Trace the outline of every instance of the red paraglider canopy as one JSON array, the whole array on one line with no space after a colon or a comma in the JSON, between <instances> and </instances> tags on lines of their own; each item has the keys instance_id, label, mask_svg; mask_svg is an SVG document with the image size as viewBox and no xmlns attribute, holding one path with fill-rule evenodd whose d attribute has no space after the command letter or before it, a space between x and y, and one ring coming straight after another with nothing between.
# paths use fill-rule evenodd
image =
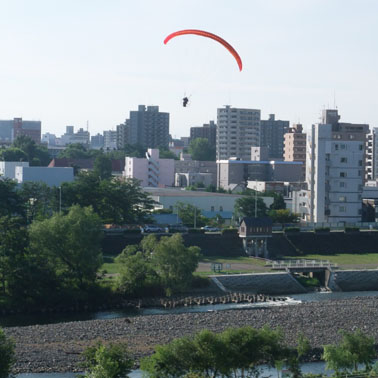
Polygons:
<instances>
[{"instance_id":1,"label":"red paraglider canopy","mask_svg":"<svg viewBox=\"0 0 378 378\"><path fill-rule=\"evenodd\" d=\"M242 71L242 62L240 57L236 50L227 42L225 40L218 36L214 34L205 31L193 29L186 29L188 30L183 30L175 32L167 36L164 41L164 44L167 44L169 40L177 36L189 34L199 35L205 37L210 38L222 44L234 57L237 62L240 71Z\"/></svg>"}]
</instances>

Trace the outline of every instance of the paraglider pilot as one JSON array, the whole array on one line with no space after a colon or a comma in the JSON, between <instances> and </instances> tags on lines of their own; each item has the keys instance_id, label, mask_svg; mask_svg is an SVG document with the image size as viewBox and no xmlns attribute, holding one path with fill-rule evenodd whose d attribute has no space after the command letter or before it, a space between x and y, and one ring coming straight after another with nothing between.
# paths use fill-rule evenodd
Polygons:
<instances>
[{"instance_id":1,"label":"paraglider pilot","mask_svg":"<svg viewBox=\"0 0 378 378\"><path fill-rule=\"evenodd\" d=\"M183 100L183 107L186 107L189 101L188 97L184 97Z\"/></svg>"}]
</instances>

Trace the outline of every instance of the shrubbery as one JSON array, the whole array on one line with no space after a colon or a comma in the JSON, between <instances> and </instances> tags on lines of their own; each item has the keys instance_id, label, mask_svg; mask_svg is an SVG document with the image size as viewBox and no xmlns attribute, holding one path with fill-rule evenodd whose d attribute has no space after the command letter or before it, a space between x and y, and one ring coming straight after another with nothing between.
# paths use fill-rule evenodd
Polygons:
<instances>
[{"instance_id":1,"label":"shrubbery","mask_svg":"<svg viewBox=\"0 0 378 378\"><path fill-rule=\"evenodd\" d=\"M360 229L358 227L348 226L344 228L344 232L347 233L351 233L360 232Z\"/></svg>"},{"instance_id":2,"label":"shrubbery","mask_svg":"<svg viewBox=\"0 0 378 378\"><path fill-rule=\"evenodd\" d=\"M284 229L284 233L298 233L300 232L300 228L298 227L285 227Z\"/></svg>"},{"instance_id":3,"label":"shrubbery","mask_svg":"<svg viewBox=\"0 0 378 378\"><path fill-rule=\"evenodd\" d=\"M319 227L315 228L314 232L317 233L328 233L330 232L330 228L328 227Z\"/></svg>"},{"instance_id":4,"label":"shrubbery","mask_svg":"<svg viewBox=\"0 0 378 378\"><path fill-rule=\"evenodd\" d=\"M224 235L237 235L238 233L238 229L236 228L224 228L226 229L222 229L221 234Z\"/></svg>"}]
</instances>

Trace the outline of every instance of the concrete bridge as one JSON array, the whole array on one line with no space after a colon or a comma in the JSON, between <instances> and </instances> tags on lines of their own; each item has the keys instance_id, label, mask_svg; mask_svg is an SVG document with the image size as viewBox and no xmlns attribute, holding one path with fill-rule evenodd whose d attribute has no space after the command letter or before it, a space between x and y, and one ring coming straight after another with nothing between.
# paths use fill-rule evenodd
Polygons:
<instances>
[{"instance_id":1,"label":"concrete bridge","mask_svg":"<svg viewBox=\"0 0 378 378\"><path fill-rule=\"evenodd\" d=\"M331 271L339 268L338 267L337 264L332 263L327 260L306 260L303 259L299 260L276 260L271 262L266 265L271 267L274 270L284 270L291 273L301 273L318 272Z\"/></svg>"}]
</instances>

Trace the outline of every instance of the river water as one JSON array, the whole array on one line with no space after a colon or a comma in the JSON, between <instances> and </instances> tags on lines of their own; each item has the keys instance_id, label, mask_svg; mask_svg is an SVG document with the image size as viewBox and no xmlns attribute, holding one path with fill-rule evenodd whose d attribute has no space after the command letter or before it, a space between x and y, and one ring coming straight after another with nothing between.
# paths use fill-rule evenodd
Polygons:
<instances>
[{"instance_id":1,"label":"river water","mask_svg":"<svg viewBox=\"0 0 378 378\"><path fill-rule=\"evenodd\" d=\"M74 373L25 373L16 375L17 378L75 378L77 375ZM303 373L309 373L318 374L322 373L325 374L330 375L334 372L325 370L325 362L314 362L312 363L306 363L301 365L301 369ZM265 377L278 378L277 370L273 368L264 365L261 368L261 377ZM133 370L129 375L130 378L142 378L143 374L141 370Z\"/></svg>"},{"instance_id":2,"label":"river water","mask_svg":"<svg viewBox=\"0 0 378 378\"><path fill-rule=\"evenodd\" d=\"M216 311L235 309L248 309L279 306L286 306L308 302L316 302L328 300L337 300L357 297L378 296L378 291L363 291L359 292L320 292L292 295L288 296L286 301L272 301L257 303L235 303L184 307L180 307L171 309L155 308L128 309L105 311L88 312L55 314L30 314L24 315L20 314L4 317L0 317L0 327L22 326L38 324L44 324L99 319L109 319L149 315L183 313L190 313Z\"/></svg>"}]
</instances>

